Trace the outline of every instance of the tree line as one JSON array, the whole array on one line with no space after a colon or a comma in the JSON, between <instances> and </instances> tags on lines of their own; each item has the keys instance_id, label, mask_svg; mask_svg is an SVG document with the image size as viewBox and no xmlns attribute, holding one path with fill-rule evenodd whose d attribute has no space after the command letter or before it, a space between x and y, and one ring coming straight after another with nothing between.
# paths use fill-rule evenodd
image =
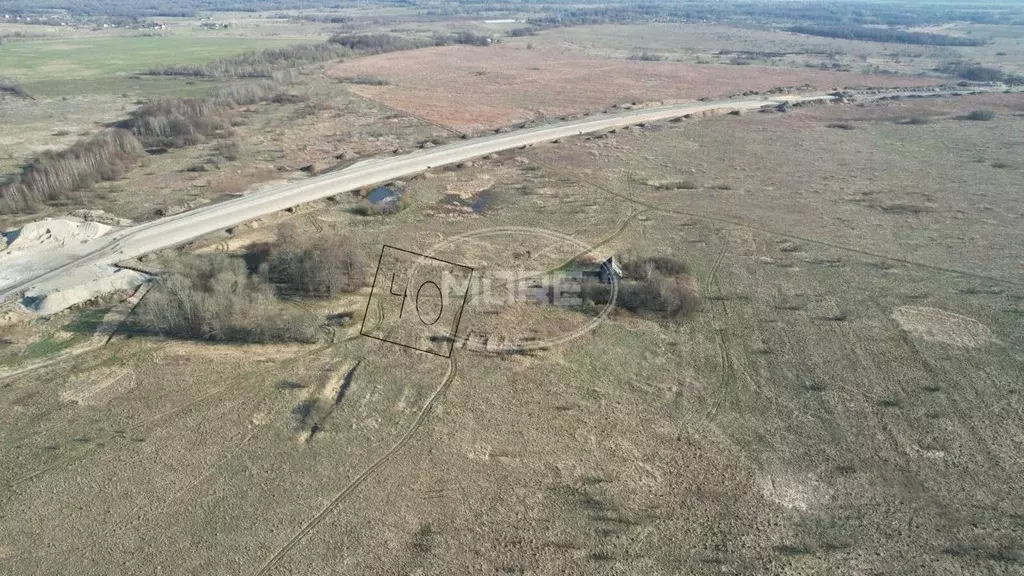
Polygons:
<instances>
[{"instance_id":1,"label":"tree line","mask_svg":"<svg viewBox=\"0 0 1024 576\"><path fill-rule=\"evenodd\" d=\"M789 27L787 31L803 34L824 37L854 40L938 46L981 46L987 43L983 40L951 35L934 33L914 32L889 28L880 28L849 24L835 26L813 25L802 25Z\"/></svg>"},{"instance_id":2,"label":"tree line","mask_svg":"<svg viewBox=\"0 0 1024 576\"><path fill-rule=\"evenodd\" d=\"M580 1L572 0L526 0L512 4L497 3L492 0L462 0L440 6L431 0L397 0L394 4L418 11L417 16L447 16L467 14L489 14L498 17L516 17L524 11L551 16L538 17L538 22L553 25L573 25L584 22L592 24L650 19L665 20L704 20L722 22L771 22L916 26L958 21L987 24L1024 24L1024 8L1010 3L987 5L975 2L923 3L881 3L862 0L809 0L801 2L756 2L748 0L717 1L713 0L667 0L657 3ZM64 11L75 17L195 17L209 11L262 12L281 10L331 10L360 5L353 0L132 0L6 0L3 12L17 15ZM327 15L325 21L343 21L341 17Z\"/></svg>"},{"instance_id":3,"label":"tree line","mask_svg":"<svg viewBox=\"0 0 1024 576\"><path fill-rule=\"evenodd\" d=\"M301 44L280 48L274 48L248 52L232 58L223 58L207 64L169 65L152 68L146 72L151 75L229 78L274 78L275 72L285 69L291 69L307 64L328 61L351 55L351 51L342 46L330 43Z\"/></svg>"},{"instance_id":4,"label":"tree line","mask_svg":"<svg viewBox=\"0 0 1024 576\"><path fill-rule=\"evenodd\" d=\"M0 185L0 213L15 213L33 210L45 203L66 199L75 191L90 187L97 182L121 179L126 170L130 169L143 154L143 146L131 132L116 128L105 130L87 139L81 140L68 148L54 152L45 152L22 169L21 173L13 175L7 183Z\"/></svg>"},{"instance_id":5,"label":"tree line","mask_svg":"<svg viewBox=\"0 0 1024 576\"><path fill-rule=\"evenodd\" d=\"M214 138L231 136L231 122L235 106L274 101L282 95L279 88L269 82L223 88L207 98L173 98L156 100L140 106L125 119L92 136L85 138L62 150L45 152L24 166L19 173L9 175L6 183L0 184L0 213L32 212L47 203L71 199L78 191L88 189L102 181L117 181L136 165L148 148L179 148L195 145Z\"/></svg>"},{"instance_id":6,"label":"tree line","mask_svg":"<svg viewBox=\"0 0 1024 576\"><path fill-rule=\"evenodd\" d=\"M368 55L430 47L463 44L485 46L490 44L492 40L488 36L463 31L450 34L437 34L429 38L411 38L389 34L349 34L332 36L327 42L316 44L299 44L282 48L274 48L248 52L236 57L220 59L208 64L168 65L151 68L146 72L151 75L224 78L274 78L279 71L294 69L303 65L340 59L357 54Z\"/></svg>"}]
</instances>

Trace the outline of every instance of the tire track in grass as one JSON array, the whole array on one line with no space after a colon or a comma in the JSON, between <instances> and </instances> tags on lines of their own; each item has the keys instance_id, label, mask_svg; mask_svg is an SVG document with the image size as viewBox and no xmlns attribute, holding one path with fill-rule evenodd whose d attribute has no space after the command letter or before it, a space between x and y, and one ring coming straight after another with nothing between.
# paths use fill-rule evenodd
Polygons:
<instances>
[{"instance_id":1,"label":"tire track in grass","mask_svg":"<svg viewBox=\"0 0 1024 576\"><path fill-rule=\"evenodd\" d=\"M710 420L716 413L728 388L733 375L732 362L728 349L725 326L723 325L716 328L718 338L716 342L718 346L720 359L720 389L704 418ZM718 280L718 271L728 247L730 234L726 229L722 242L722 247L704 283L707 287L708 299L710 300L712 295L721 296L721 290ZM719 299L724 313L728 313L724 300Z\"/></svg>"},{"instance_id":2,"label":"tire track in grass","mask_svg":"<svg viewBox=\"0 0 1024 576\"><path fill-rule=\"evenodd\" d=\"M280 548L267 561L255 574L259 576L265 576L297 545L370 476L385 464L407 444L422 425L433 406L448 388L456 375L457 369L454 349L449 359L449 366L447 374L440 385L425 403L411 426L395 444L384 454L357 476L320 511L304 524L300 530Z\"/></svg>"}]
</instances>

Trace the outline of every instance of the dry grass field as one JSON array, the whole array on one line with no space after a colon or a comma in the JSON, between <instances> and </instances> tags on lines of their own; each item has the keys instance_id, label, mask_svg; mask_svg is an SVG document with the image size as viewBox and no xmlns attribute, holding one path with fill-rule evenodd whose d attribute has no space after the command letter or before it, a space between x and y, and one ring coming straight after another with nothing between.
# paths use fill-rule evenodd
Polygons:
<instances>
[{"instance_id":1,"label":"dry grass field","mask_svg":"<svg viewBox=\"0 0 1024 576\"><path fill-rule=\"evenodd\" d=\"M333 341L307 346L226 346L119 336L99 353L0 384L5 521L1 561L15 573L143 571L159 565L172 572L239 573L287 573L748 573L996 573L1017 571L1022 561L1019 423L1024 268L1021 256L1019 190L1022 114L1019 96L1001 96L810 107L783 114L755 114L662 125L542 146L408 182L414 205L393 217L371 218L350 214L354 198L283 218L309 237L345 232L371 257L385 243L422 251L446 236L498 226L523 225L562 231L611 253L640 249L686 259L706 296L702 311L682 321L667 322L620 312L582 338L531 356L499 355L457 347L452 362L357 336L358 324L336 329ZM507 312L496 321L470 305L463 320L467 328L558 323L560 314ZM501 266L518 247L495 242L490 248L476 242L462 250L475 266ZM312 313L362 312L365 294L334 301L309 302ZM450 195L473 198L486 190L493 200L482 213L448 210ZM998 122L971 122L957 118L982 107L996 111ZM264 228L237 232L234 241L266 241ZM696 186L665 191L651 184L685 179ZM930 117L929 124L899 124L910 117Z\"/></svg>"},{"instance_id":2,"label":"dry grass field","mask_svg":"<svg viewBox=\"0 0 1024 576\"><path fill-rule=\"evenodd\" d=\"M458 46L419 50L415 54L395 53L347 61L329 68L333 77L374 76L388 81L388 86L352 86L354 92L437 123L459 130L494 128L522 121L599 110L619 103L686 100L704 97L724 97L748 91L762 91L785 86L806 86L808 90L826 90L857 86L920 86L940 83L938 79L879 76L755 66L699 65L676 62L650 62L600 58L553 47L528 49L524 40L486 48Z\"/></svg>"},{"instance_id":3,"label":"dry grass field","mask_svg":"<svg viewBox=\"0 0 1024 576\"><path fill-rule=\"evenodd\" d=\"M1024 397L1024 204L1024 100L1020 92L851 101L648 124L507 151L389 184L404 195L396 212L366 216L368 189L298 206L133 263L160 273L187 257L245 258L243 276L270 282L264 258L281 245L318 247L343 241L345 250L376 267L385 243L471 266L479 289L490 272L555 269L588 246L592 256L658 256L685 263L685 278L701 296L696 312L675 318L617 308L601 320L598 303L561 307L471 298L460 315L460 341L447 359L360 335L371 287L328 297L280 291L269 309L309 319L318 339L312 344L258 344L159 337L134 314L110 339L93 337L117 298L18 323L12 306L0 310L0 574L639 574L1017 574L1024 571ZM235 106L225 135L145 156L133 170L32 212L0 216L0 231L86 205L139 221L319 172L521 122L596 112L627 103L715 98L784 86L822 92L850 86L918 86L956 81L933 72L935 64L958 57L1020 71L1017 28L957 24L937 31L992 35L992 44L972 48L911 47L800 36L724 25L652 25L562 27L484 47L448 46L305 64L274 85L287 98ZM243 79L128 78L123 68L86 53L81 95L63 94L60 75L36 78L37 101L0 95L0 114L19 121L0 137L0 162L7 172L44 150L60 148L121 118L150 96L204 96ZM171 18L163 47L207 33L183 62L201 63L252 46L277 47L292 39L365 31L426 36L437 30L504 30L522 23L483 24L484 15L431 15L409 7L362 5L331 11L346 21L301 22L319 11L217 15L234 27L206 32L195 18ZM598 318L596 328L558 345L527 351L501 345L579 331ZM143 46L149 39L81 30L83 45ZM136 53L132 70L163 61L164 49ZM786 53L742 65L728 63L743 51ZM0 50L31 54L34 38L19 38ZM240 290L233 277L211 275L217 290ZM661 62L630 59L646 51L665 56ZM547 242L539 229L575 240Z\"/></svg>"}]
</instances>

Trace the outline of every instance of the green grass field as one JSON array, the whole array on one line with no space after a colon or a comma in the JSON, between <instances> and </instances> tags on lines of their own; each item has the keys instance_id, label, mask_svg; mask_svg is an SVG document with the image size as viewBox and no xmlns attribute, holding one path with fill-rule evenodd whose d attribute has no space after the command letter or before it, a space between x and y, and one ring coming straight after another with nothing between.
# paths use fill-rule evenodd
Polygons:
<instances>
[{"instance_id":1,"label":"green grass field","mask_svg":"<svg viewBox=\"0 0 1024 576\"><path fill-rule=\"evenodd\" d=\"M131 79L132 75L145 71L154 66L200 64L254 50L287 46L305 41L297 38L244 38L213 36L174 35L155 37L99 37L50 39L10 43L0 47L0 76L13 78L33 94L49 97L128 92L142 91L164 93L171 87L185 84L175 79L169 86L168 79L160 78Z\"/></svg>"}]
</instances>

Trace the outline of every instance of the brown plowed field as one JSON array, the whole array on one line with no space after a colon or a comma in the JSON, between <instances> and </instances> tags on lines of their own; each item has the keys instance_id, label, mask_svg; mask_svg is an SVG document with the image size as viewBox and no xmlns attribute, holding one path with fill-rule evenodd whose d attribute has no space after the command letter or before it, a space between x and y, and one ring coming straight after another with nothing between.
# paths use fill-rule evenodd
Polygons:
<instances>
[{"instance_id":1,"label":"brown plowed field","mask_svg":"<svg viewBox=\"0 0 1024 576\"><path fill-rule=\"evenodd\" d=\"M387 79L388 86L352 85L353 91L397 109L407 111L435 123L462 130L493 128L542 115L551 116L601 109L619 102L680 100L727 96L750 90L766 90L781 86L810 86L817 89L862 86L916 86L941 83L939 79L871 75L755 66L703 65L663 61L637 61L599 58L548 48L527 49L520 45L509 44L487 47L454 46L393 53L343 62L328 70L332 77L372 76Z\"/></svg>"}]
</instances>

